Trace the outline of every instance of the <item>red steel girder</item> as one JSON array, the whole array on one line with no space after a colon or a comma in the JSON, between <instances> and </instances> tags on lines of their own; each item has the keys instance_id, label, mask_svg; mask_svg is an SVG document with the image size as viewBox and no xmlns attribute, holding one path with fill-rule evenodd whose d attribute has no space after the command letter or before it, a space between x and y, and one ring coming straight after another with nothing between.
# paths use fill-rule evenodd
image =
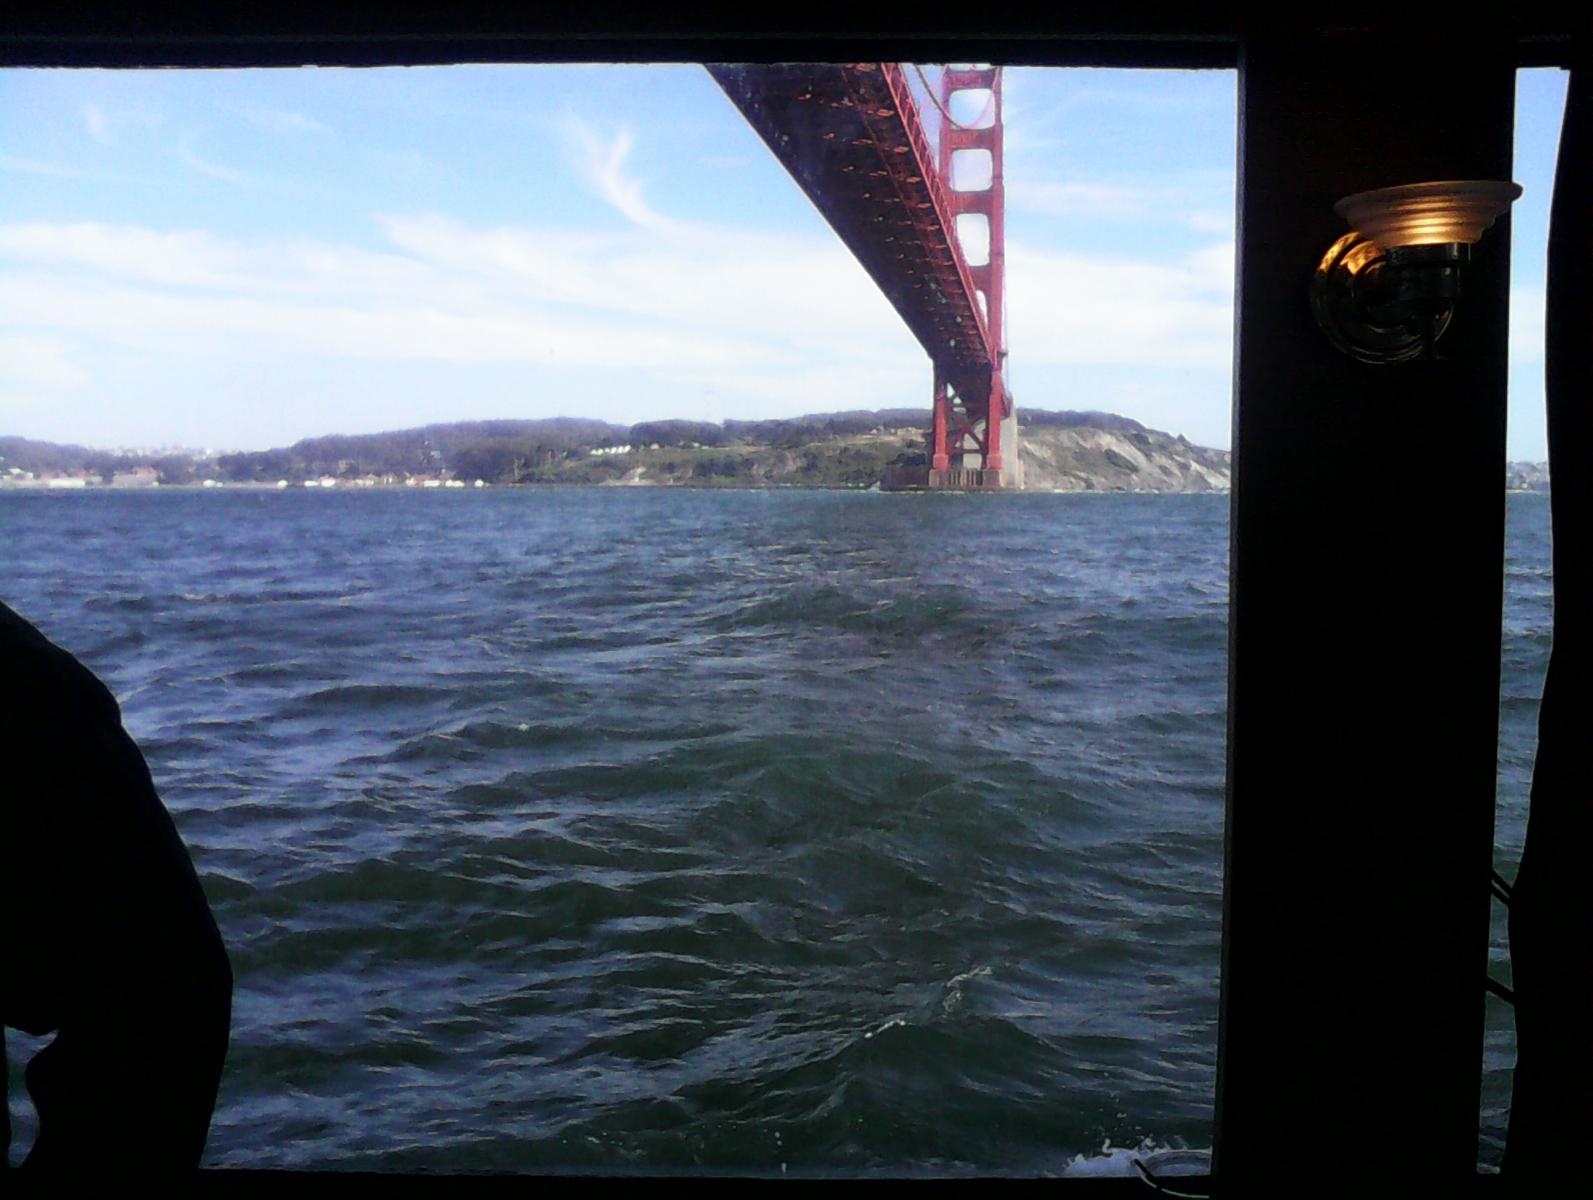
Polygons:
<instances>
[{"instance_id":1,"label":"red steel girder","mask_svg":"<svg viewBox=\"0 0 1593 1200\"><path fill-rule=\"evenodd\" d=\"M976 394L999 366L998 347L976 301L976 285L955 234L955 207L939 171L899 63L853 63L849 64L709 65L708 70L879 286L938 368Z\"/></svg>"}]
</instances>

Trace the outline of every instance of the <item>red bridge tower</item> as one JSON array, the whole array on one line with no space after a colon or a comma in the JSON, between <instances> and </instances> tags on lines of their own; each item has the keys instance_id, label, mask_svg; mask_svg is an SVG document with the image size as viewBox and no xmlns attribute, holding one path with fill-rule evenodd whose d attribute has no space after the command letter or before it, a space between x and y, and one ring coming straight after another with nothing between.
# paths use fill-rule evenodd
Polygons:
<instances>
[{"instance_id":1,"label":"red bridge tower","mask_svg":"<svg viewBox=\"0 0 1593 1200\"><path fill-rule=\"evenodd\" d=\"M938 142L938 173L946 184L956 244L962 252L966 216L982 217L988 234L988 258L968 268L994 355L987 372L954 372L935 366L929 478L930 487L1002 486L1004 471L1002 429L1013 408L1003 380L1006 360L1003 135L1001 72L997 67L946 66L939 78L936 101L942 120ZM987 91L990 99L968 124L953 118L958 93ZM988 168L989 182L980 188L959 187L959 179L980 175ZM964 458L976 452L982 471L976 475L964 468ZM1016 444L1009 449L1016 460Z\"/></svg>"}]
</instances>

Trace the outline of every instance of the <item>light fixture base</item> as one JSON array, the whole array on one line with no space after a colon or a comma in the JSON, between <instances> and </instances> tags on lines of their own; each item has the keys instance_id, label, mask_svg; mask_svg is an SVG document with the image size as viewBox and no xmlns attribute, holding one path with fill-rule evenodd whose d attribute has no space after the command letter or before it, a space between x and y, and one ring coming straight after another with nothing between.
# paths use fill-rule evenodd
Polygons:
<instances>
[{"instance_id":1,"label":"light fixture base","mask_svg":"<svg viewBox=\"0 0 1593 1200\"><path fill-rule=\"evenodd\" d=\"M1410 272L1401 264L1391 271L1392 261L1411 255L1409 251L1389 252L1355 231L1335 241L1315 270L1310 289L1311 307L1317 323L1332 344L1347 355L1364 363L1387 364L1435 356L1433 346L1451 322L1460 266L1467 260L1469 247L1445 245L1420 248L1421 263L1413 263L1426 284L1414 294L1397 280Z\"/></svg>"}]
</instances>

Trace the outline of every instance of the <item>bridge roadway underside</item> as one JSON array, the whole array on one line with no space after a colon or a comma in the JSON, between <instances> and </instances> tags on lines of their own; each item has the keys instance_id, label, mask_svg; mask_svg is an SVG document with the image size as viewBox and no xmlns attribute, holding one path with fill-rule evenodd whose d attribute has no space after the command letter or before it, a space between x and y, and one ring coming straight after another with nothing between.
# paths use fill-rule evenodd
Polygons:
<instances>
[{"instance_id":1,"label":"bridge roadway underside","mask_svg":"<svg viewBox=\"0 0 1593 1200\"><path fill-rule=\"evenodd\" d=\"M975 287L953 239L951 208L898 64L863 64L711 65L711 74L876 282L937 366L967 400L977 405L988 395L994 353L977 306Z\"/></svg>"}]
</instances>

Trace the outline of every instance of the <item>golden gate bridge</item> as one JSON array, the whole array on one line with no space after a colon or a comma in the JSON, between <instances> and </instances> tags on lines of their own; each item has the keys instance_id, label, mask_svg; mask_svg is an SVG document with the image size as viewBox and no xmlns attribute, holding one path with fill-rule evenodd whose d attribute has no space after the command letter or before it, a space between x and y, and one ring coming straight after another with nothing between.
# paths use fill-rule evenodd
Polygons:
<instances>
[{"instance_id":1,"label":"golden gate bridge","mask_svg":"<svg viewBox=\"0 0 1593 1200\"><path fill-rule=\"evenodd\" d=\"M1015 405L1006 385L1005 280L1002 79L999 66L949 64L932 80L920 67L899 63L808 64L711 65L708 70L877 284L925 350L933 366L933 400L925 466L893 468L882 482L887 489L987 489L1020 486Z\"/></svg>"}]
</instances>

